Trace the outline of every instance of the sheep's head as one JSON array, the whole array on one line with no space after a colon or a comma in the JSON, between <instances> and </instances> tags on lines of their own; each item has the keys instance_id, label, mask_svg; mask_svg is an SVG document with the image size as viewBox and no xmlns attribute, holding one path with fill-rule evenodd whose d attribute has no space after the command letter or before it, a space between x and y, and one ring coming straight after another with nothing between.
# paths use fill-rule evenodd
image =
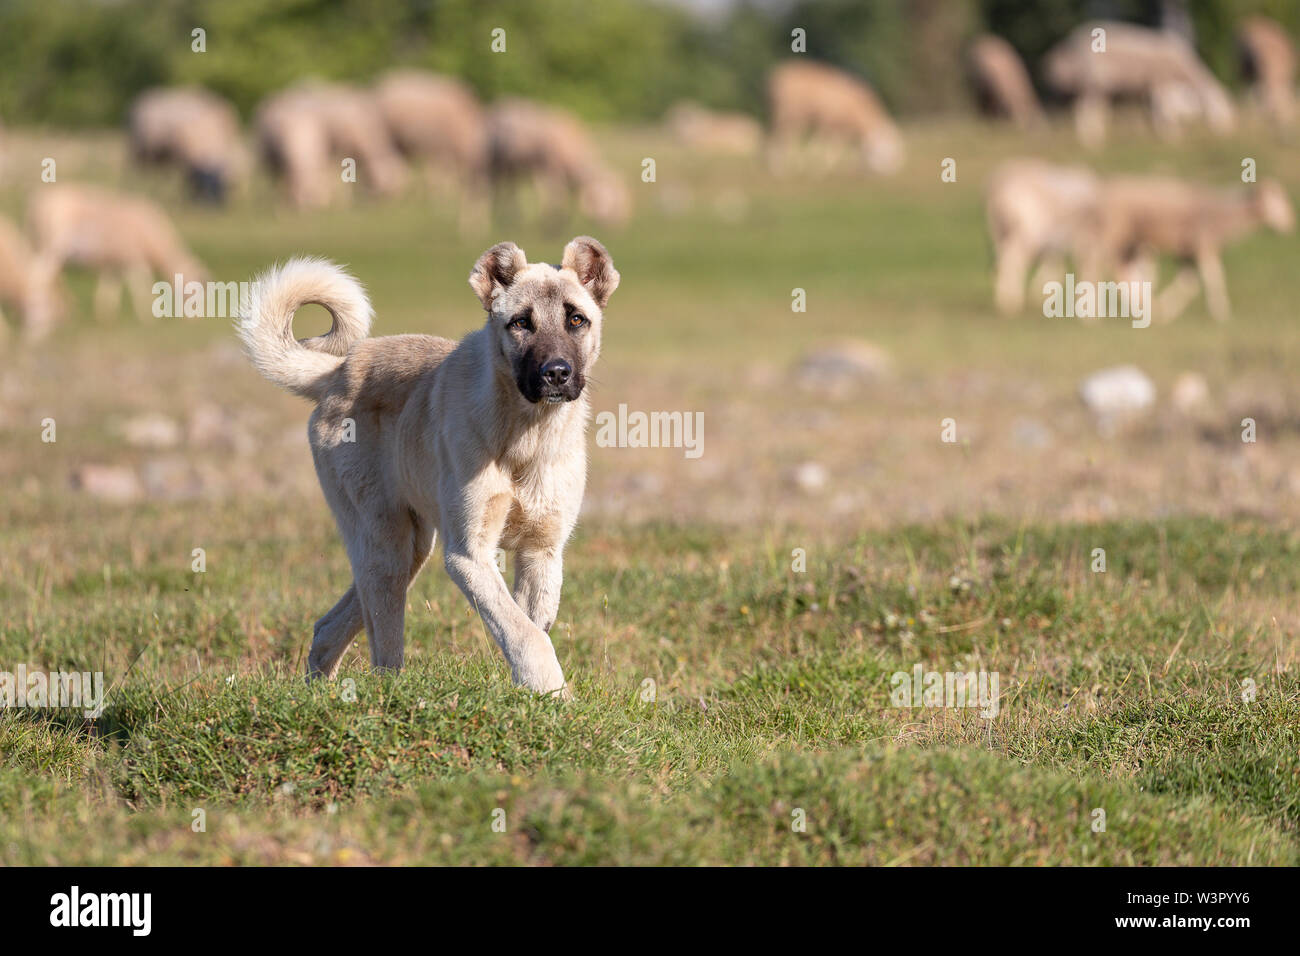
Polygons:
<instances>
[{"instance_id":1,"label":"sheep's head","mask_svg":"<svg viewBox=\"0 0 1300 956\"><path fill-rule=\"evenodd\" d=\"M1261 220L1270 228L1280 233L1289 233L1295 231L1296 221L1294 209L1289 196L1284 188L1277 180L1264 179L1256 187L1256 201Z\"/></svg>"},{"instance_id":2,"label":"sheep's head","mask_svg":"<svg viewBox=\"0 0 1300 956\"><path fill-rule=\"evenodd\" d=\"M1043 69L1048 85L1058 93L1071 94L1079 92L1083 84L1085 64L1083 58L1087 53L1077 49L1077 43L1063 41L1049 51L1044 58Z\"/></svg>"}]
</instances>

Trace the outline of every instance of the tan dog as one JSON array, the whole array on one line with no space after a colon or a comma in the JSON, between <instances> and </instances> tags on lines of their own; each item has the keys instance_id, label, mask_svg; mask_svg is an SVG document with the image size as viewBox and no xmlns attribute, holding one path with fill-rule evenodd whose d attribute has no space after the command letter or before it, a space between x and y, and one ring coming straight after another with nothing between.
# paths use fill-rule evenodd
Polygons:
<instances>
[{"instance_id":1,"label":"tan dog","mask_svg":"<svg viewBox=\"0 0 1300 956\"><path fill-rule=\"evenodd\" d=\"M318 403L308 429L318 477L341 531L354 575L353 585L317 624L308 662L308 676L333 676L348 645L364 625L369 636L372 665L397 670L403 664L406 591L442 532L446 571L475 607L510 665L514 682L538 692L565 692L564 676L549 637L560 599L563 547L576 522L586 479L585 431L590 414L585 388L587 374L600 353L602 310L621 279L604 247L591 237L578 237L566 246L560 267L528 263L522 250L510 242L495 245L481 256L468 279L488 314L486 325L457 342L419 334L367 339L372 313L365 291L346 271L323 260L295 259L256 280L238 330L256 368L272 382ZM328 334L295 341L291 327L293 313L306 302L324 305L334 320ZM496 567L497 547L515 551L517 565L513 595Z\"/></svg>"}]
</instances>

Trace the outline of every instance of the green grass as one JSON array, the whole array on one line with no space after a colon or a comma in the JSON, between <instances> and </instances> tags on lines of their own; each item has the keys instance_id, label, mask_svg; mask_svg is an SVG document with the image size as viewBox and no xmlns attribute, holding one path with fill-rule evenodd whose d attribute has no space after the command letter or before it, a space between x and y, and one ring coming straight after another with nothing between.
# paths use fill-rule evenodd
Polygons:
<instances>
[{"instance_id":1,"label":"green grass","mask_svg":"<svg viewBox=\"0 0 1300 956\"><path fill-rule=\"evenodd\" d=\"M184 576L149 564L116 583L112 604L125 619L142 613L124 593L153 592L139 649L107 674L115 684L105 715L91 722L64 711L10 711L0 719L0 844L7 862L124 862L151 846L151 862L591 862L1235 864L1295 862L1300 851L1300 683L1276 669L1273 628L1223 610L1246 584L1257 599L1294 593L1297 540L1259 526L1185 519L1160 525L1017 527L1004 522L897 529L826 545L827 559L795 574L751 542L668 528L585 530L574 544L560 647L578 696L566 704L516 691L472 618L456 626L456 597L437 575L421 580L411 612L412 665L399 677L373 675L354 657L337 683L306 686L298 675L294 640L271 640L282 628L300 641L312 612L299 595L271 594L266 659L250 671L237 612L213 612L210 630L183 632ZM919 662L927 669L998 671L1004 697L996 720L953 709L891 707L890 676ZM70 606L102 621L104 579L70 570L50 595L51 616L5 631L5 645L35 661ZM94 839L64 846L52 835L75 818L96 819ZM1087 570L1088 546L1101 540L1115 557L1104 576ZM270 541L296 564L318 545L289 538ZM706 568L730 556L725 582L681 565L693 553ZM424 600L450 609L440 621L421 611ZM807 832L791 830L795 809L806 812ZM197 809L206 813L206 832L188 828ZM506 832L490 827L497 806L505 810ZM1105 811L1106 832L1091 830L1095 809ZM1257 684L1253 702L1240 696L1247 677ZM221 571L200 593L221 594Z\"/></svg>"}]
</instances>

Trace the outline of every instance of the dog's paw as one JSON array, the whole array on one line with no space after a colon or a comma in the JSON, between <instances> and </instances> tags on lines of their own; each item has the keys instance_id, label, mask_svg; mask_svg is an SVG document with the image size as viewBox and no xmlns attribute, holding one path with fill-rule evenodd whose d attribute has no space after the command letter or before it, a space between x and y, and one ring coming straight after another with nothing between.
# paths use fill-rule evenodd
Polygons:
<instances>
[{"instance_id":1,"label":"dog's paw","mask_svg":"<svg viewBox=\"0 0 1300 956\"><path fill-rule=\"evenodd\" d=\"M515 683L536 693L564 698L568 691L568 686L558 661L553 652L547 655L537 655L535 659L523 662L523 666L514 669L512 675Z\"/></svg>"}]
</instances>

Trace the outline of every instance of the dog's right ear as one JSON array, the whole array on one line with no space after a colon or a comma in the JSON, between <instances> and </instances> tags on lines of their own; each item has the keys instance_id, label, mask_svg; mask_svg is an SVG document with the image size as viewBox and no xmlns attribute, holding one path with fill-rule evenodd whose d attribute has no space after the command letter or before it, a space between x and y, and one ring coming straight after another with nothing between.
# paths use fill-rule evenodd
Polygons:
<instances>
[{"instance_id":1,"label":"dog's right ear","mask_svg":"<svg viewBox=\"0 0 1300 956\"><path fill-rule=\"evenodd\" d=\"M469 283L486 310L491 311L492 302L496 295L512 283L516 274L528 265L523 251L512 242L502 242L493 246L482 255L470 273Z\"/></svg>"}]
</instances>

